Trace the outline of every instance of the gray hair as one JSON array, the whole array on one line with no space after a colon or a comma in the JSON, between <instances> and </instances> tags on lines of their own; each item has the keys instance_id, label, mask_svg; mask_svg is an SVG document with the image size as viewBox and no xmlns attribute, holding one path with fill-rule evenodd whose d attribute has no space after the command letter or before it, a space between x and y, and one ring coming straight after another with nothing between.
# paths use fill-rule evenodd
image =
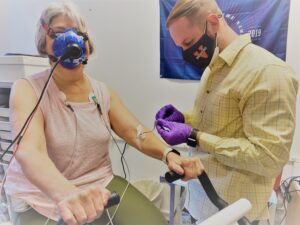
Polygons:
<instances>
[{"instance_id":1,"label":"gray hair","mask_svg":"<svg viewBox=\"0 0 300 225\"><path fill-rule=\"evenodd\" d=\"M170 13L167 19L166 26L169 27L176 20L182 17L184 17L188 18L191 23L199 23L204 21L207 16L211 13L215 13L221 15L222 13L215 0L178 0L173 8Z\"/></svg>"},{"instance_id":2,"label":"gray hair","mask_svg":"<svg viewBox=\"0 0 300 225\"><path fill-rule=\"evenodd\" d=\"M87 28L85 22L83 18L79 13L77 9L74 4L71 3L71 1L62 1L58 2L53 2L49 4L47 8L43 11L37 25L35 40L36 46L38 51L41 55L45 56L47 55L46 50L46 36L47 34L45 30L41 21L42 21L50 26L53 20L53 19L59 16L66 16L76 24L79 31L84 33L87 32ZM88 37L89 50L90 49L89 53L92 54L94 51L94 45L91 39L90 34Z\"/></svg>"}]
</instances>

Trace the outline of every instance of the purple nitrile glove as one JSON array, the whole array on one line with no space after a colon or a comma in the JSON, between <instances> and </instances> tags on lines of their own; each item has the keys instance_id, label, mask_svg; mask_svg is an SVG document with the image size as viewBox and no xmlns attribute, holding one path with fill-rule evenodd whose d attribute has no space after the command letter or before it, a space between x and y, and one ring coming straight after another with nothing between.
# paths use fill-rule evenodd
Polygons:
<instances>
[{"instance_id":1,"label":"purple nitrile glove","mask_svg":"<svg viewBox=\"0 0 300 225\"><path fill-rule=\"evenodd\" d=\"M167 121L162 119L158 119L156 122L156 128L158 132L165 141L170 145L175 145L187 142L189 136L191 132L192 128L191 126L186 124L182 123Z\"/></svg>"},{"instance_id":2,"label":"purple nitrile glove","mask_svg":"<svg viewBox=\"0 0 300 225\"><path fill-rule=\"evenodd\" d=\"M163 106L157 113L155 117L157 121L159 119L165 119L163 120L175 122L184 123L184 115L173 106L174 105L168 104L170 105Z\"/></svg>"}]
</instances>

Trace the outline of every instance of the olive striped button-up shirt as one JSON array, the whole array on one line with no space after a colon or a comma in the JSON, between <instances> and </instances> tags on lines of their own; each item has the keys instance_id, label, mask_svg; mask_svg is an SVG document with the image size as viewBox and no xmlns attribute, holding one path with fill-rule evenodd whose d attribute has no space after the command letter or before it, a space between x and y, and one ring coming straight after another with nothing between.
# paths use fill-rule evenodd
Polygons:
<instances>
[{"instance_id":1,"label":"olive striped button-up shirt","mask_svg":"<svg viewBox=\"0 0 300 225\"><path fill-rule=\"evenodd\" d=\"M202 159L203 164L217 191L224 200L231 203L243 197L249 200L252 204L252 211L247 215L250 220L264 219L268 217L267 203L272 191L275 179L280 173L284 165L288 162L290 149L295 127L295 110L298 81L290 67L284 62L277 58L267 51L251 43L250 35L242 35L223 50L207 68L201 78L199 89L192 112L185 114L186 123L190 124L201 131L200 140L198 150L210 153Z\"/></svg>"}]
</instances>

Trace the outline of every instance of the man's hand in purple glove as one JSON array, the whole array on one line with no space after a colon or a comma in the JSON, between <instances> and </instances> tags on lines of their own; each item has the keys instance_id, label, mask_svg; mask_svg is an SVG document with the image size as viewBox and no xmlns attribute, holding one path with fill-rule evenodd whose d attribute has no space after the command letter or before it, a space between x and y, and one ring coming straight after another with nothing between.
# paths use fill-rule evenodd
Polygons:
<instances>
[{"instance_id":1,"label":"man's hand in purple glove","mask_svg":"<svg viewBox=\"0 0 300 225\"><path fill-rule=\"evenodd\" d=\"M158 119L156 122L156 128L158 132L165 141L170 145L175 145L187 142L189 136L191 132L192 128L191 126L183 123L173 122L167 121L162 119Z\"/></svg>"},{"instance_id":2,"label":"man's hand in purple glove","mask_svg":"<svg viewBox=\"0 0 300 225\"><path fill-rule=\"evenodd\" d=\"M157 113L155 117L157 121L159 119L165 119L163 120L169 121L181 123L184 123L184 115L173 106L174 105L168 104L170 105L163 106Z\"/></svg>"}]
</instances>

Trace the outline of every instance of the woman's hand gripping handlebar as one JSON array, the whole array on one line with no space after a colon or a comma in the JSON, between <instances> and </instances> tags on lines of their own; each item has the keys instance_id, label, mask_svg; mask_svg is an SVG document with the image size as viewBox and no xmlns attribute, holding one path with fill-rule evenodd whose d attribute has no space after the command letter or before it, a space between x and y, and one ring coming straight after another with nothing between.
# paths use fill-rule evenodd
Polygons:
<instances>
[{"instance_id":1,"label":"woman's hand gripping handlebar","mask_svg":"<svg viewBox=\"0 0 300 225\"><path fill-rule=\"evenodd\" d=\"M108 208L113 206L119 204L120 200L120 197L116 192L112 192L109 199L108 200L107 204L105 208ZM56 225L63 225L65 224L63 219L62 218L60 219L59 220Z\"/></svg>"}]
</instances>

